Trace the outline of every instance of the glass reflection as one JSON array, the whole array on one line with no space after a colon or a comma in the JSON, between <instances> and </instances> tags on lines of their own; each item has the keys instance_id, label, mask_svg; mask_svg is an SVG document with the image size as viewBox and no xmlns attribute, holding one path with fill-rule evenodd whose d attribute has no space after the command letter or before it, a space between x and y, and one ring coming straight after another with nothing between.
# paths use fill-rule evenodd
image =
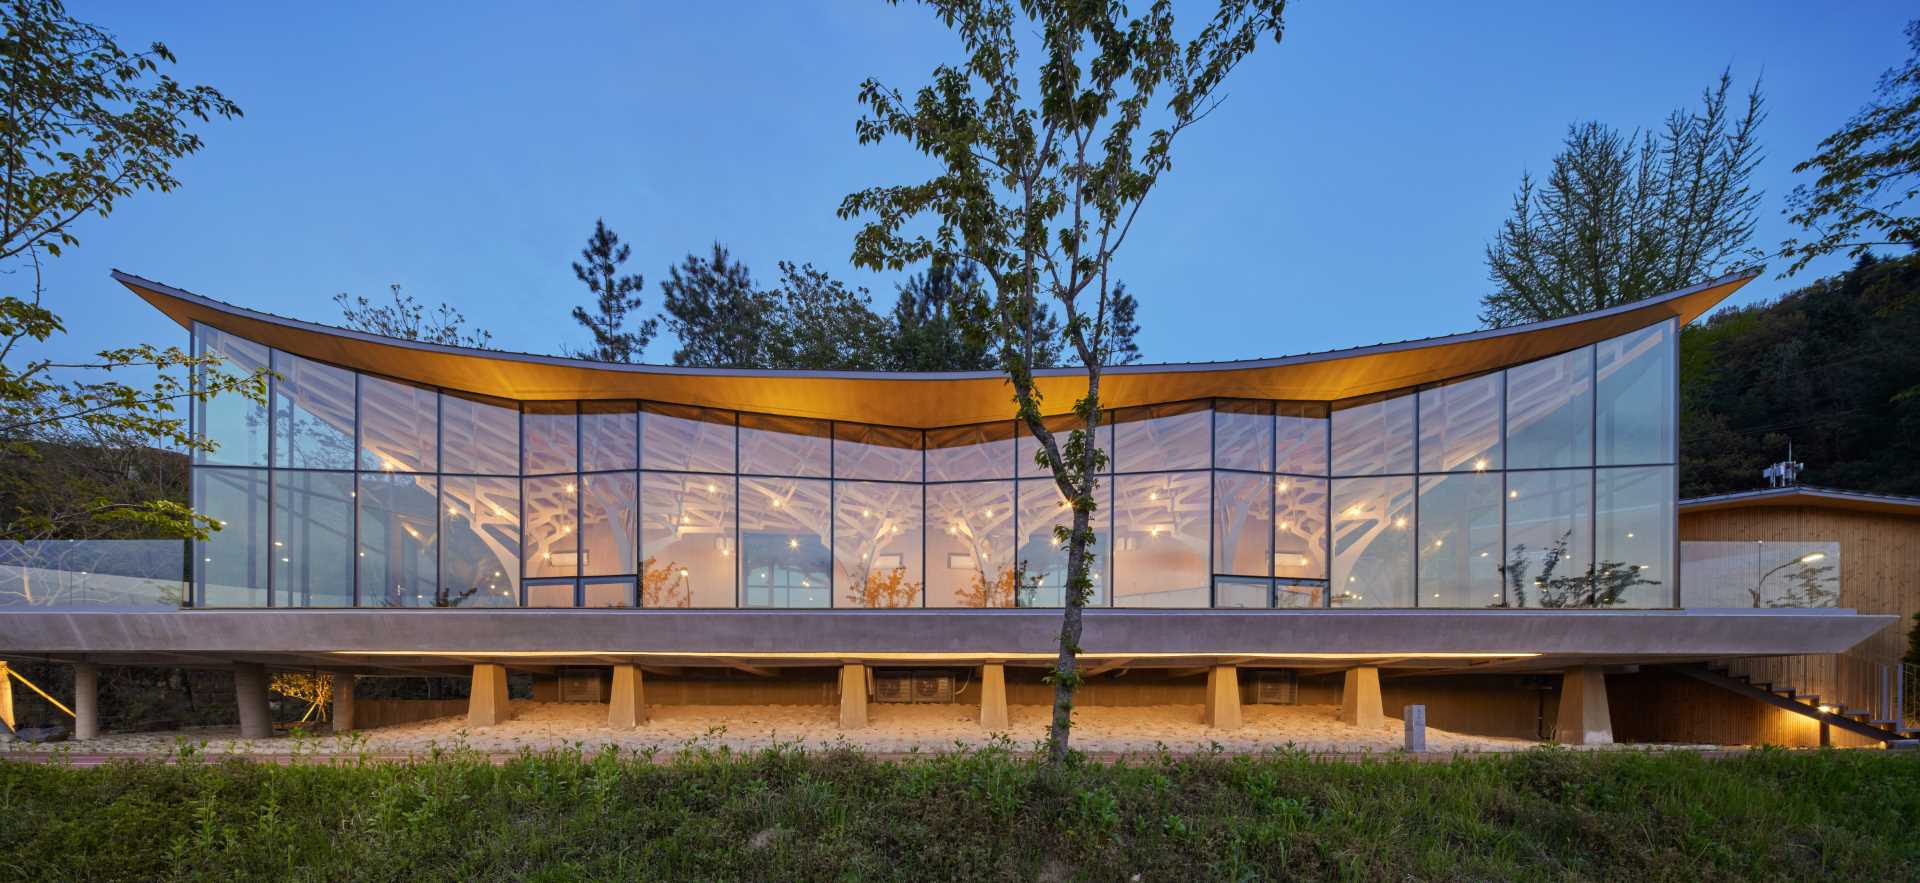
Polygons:
<instances>
[{"instance_id":1,"label":"glass reflection","mask_svg":"<svg viewBox=\"0 0 1920 883\"><path fill-rule=\"evenodd\" d=\"M921 485L878 482L842 481L835 483L834 583L838 606L870 608L920 607L922 590Z\"/></svg>"},{"instance_id":2,"label":"glass reflection","mask_svg":"<svg viewBox=\"0 0 1920 883\"><path fill-rule=\"evenodd\" d=\"M204 540L196 540L193 567L197 604L207 607L263 607L268 605L269 553L271 549L268 536L268 470L259 469L202 468L193 470L194 509L221 527Z\"/></svg>"},{"instance_id":3,"label":"glass reflection","mask_svg":"<svg viewBox=\"0 0 1920 883\"><path fill-rule=\"evenodd\" d=\"M276 470L273 481L273 530L272 553L276 606L352 606L354 586L354 475L347 473Z\"/></svg>"},{"instance_id":4,"label":"glass reflection","mask_svg":"<svg viewBox=\"0 0 1920 883\"><path fill-rule=\"evenodd\" d=\"M1420 467L1421 472L1485 472L1503 469L1501 437L1501 412L1503 393L1503 375L1496 373L1423 390L1419 393Z\"/></svg>"},{"instance_id":5,"label":"glass reflection","mask_svg":"<svg viewBox=\"0 0 1920 883\"><path fill-rule=\"evenodd\" d=\"M667 607L730 608L736 606L734 545L736 536L734 479L726 476L682 475L649 472L641 475L643 569L640 602L642 607Z\"/></svg>"},{"instance_id":6,"label":"glass reflection","mask_svg":"<svg viewBox=\"0 0 1920 883\"><path fill-rule=\"evenodd\" d=\"M1584 348L1509 369L1507 373L1507 466L1518 469L1584 466L1592 464L1593 403L1593 347Z\"/></svg>"},{"instance_id":7,"label":"glass reflection","mask_svg":"<svg viewBox=\"0 0 1920 883\"><path fill-rule=\"evenodd\" d=\"M643 468L697 472L732 473L736 466L736 434L733 412L663 404L647 403L642 406L641 427L642 438L641 455Z\"/></svg>"},{"instance_id":8,"label":"glass reflection","mask_svg":"<svg viewBox=\"0 0 1920 883\"><path fill-rule=\"evenodd\" d=\"M1056 535L1056 528L1071 528L1073 513L1068 502L1051 478L1020 480L1017 490L1017 568L1023 577L1022 586L1015 599L1017 606L1046 607L1064 607L1068 580L1068 544ZM1107 586L1112 582L1107 572L1111 555L1111 509L1100 505L1092 514L1091 523L1095 540L1089 551L1094 556L1088 570L1092 589L1085 606L1107 606ZM1096 490L1099 498L1107 497L1105 486Z\"/></svg>"},{"instance_id":9,"label":"glass reflection","mask_svg":"<svg viewBox=\"0 0 1920 883\"><path fill-rule=\"evenodd\" d=\"M619 579L582 579L581 594L581 607L586 608L630 608L634 606L634 584L631 578Z\"/></svg>"},{"instance_id":10,"label":"glass reflection","mask_svg":"<svg viewBox=\"0 0 1920 883\"><path fill-rule=\"evenodd\" d=\"M1332 415L1333 473L1338 476L1410 473L1414 471L1414 443L1415 397L1410 394L1350 400L1334 404Z\"/></svg>"},{"instance_id":11,"label":"glass reflection","mask_svg":"<svg viewBox=\"0 0 1920 883\"><path fill-rule=\"evenodd\" d=\"M448 392L442 394L440 407L442 420L441 455L442 467L446 472L485 475L517 475L519 466L519 415L517 406L510 402L473 397Z\"/></svg>"},{"instance_id":12,"label":"glass reflection","mask_svg":"<svg viewBox=\"0 0 1920 883\"><path fill-rule=\"evenodd\" d=\"M354 466L354 425L355 377L348 371L275 351L272 355L273 369L278 376L273 382L274 465L285 468L353 470Z\"/></svg>"},{"instance_id":13,"label":"glass reflection","mask_svg":"<svg viewBox=\"0 0 1920 883\"><path fill-rule=\"evenodd\" d=\"M1596 436L1598 461L1601 465L1670 463L1674 461L1675 336L1671 320L1597 345L1596 349L1596 371L1598 395Z\"/></svg>"},{"instance_id":14,"label":"glass reflection","mask_svg":"<svg viewBox=\"0 0 1920 883\"><path fill-rule=\"evenodd\" d=\"M432 472L438 470L436 437L438 432L437 409L438 395L431 389L363 375L359 382L360 418L359 460L361 469L377 471Z\"/></svg>"},{"instance_id":15,"label":"glass reflection","mask_svg":"<svg viewBox=\"0 0 1920 883\"><path fill-rule=\"evenodd\" d=\"M1329 409L1326 404L1314 402L1275 402L1276 439L1275 472L1320 476L1327 475L1329 466Z\"/></svg>"},{"instance_id":16,"label":"glass reflection","mask_svg":"<svg viewBox=\"0 0 1920 883\"><path fill-rule=\"evenodd\" d=\"M1027 583L1022 574L1017 573L1012 558L1013 545L1014 488L1011 481L927 485L926 489L927 605L933 607L1014 607Z\"/></svg>"},{"instance_id":17,"label":"glass reflection","mask_svg":"<svg viewBox=\"0 0 1920 883\"><path fill-rule=\"evenodd\" d=\"M1221 471L1214 474L1213 568L1216 573L1249 576L1270 576L1273 559L1270 547L1274 535L1273 508L1274 480L1272 476Z\"/></svg>"},{"instance_id":18,"label":"glass reflection","mask_svg":"<svg viewBox=\"0 0 1920 883\"><path fill-rule=\"evenodd\" d=\"M631 470L637 467L637 406L631 402L590 402L581 402L580 425L581 470L585 472Z\"/></svg>"},{"instance_id":19,"label":"glass reflection","mask_svg":"<svg viewBox=\"0 0 1920 883\"><path fill-rule=\"evenodd\" d=\"M447 606L438 594L437 538L438 534L437 478L431 476L361 473L357 496L359 507L359 605L365 607L424 607Z\"/></svg>"},{"instance_id":20,"label":"glass reflection","mask_svg":"<svg viewBox=\"0 0 1920 883\"><path fill-rule=\"evenodd\" d=\"M541 475L577 472L578 450L578 418L576 402L529 402L524 404L522 416L522 448L524 473L530 475Z\"/></svg>"},{"instance_id":21,"label":"glass reflection","mask_svg":"<svg viewBox=\"0 0 1920 883\"><path fill-rule=\"evenodd\" d=\"M1154 470L1207 468L1211 459L1211 416L1207 402L1186 402L1118 410L1114 412L1114 462L1116 471L1139 472Z\"/></svg>"},{"instance_id":22,"label":"glass reflection","mask_svg":"<svg viewBox=\"0 0 1920 883\"><path fill-rule=\"evenodd\" d=\"M1207 607L1210 591L1208 526L1211 516L1210 473L1200 471L1123 476L1115 478L1115 522L1116 542L1114 554L1115 605L1123 607Z\"/></svg>"},{"instance_id":23,"label":"glass reflection","mask_svg":"<svg viewBox=\"0 0 1920 883\"><path fill-rule=\"evenodd\" d=\"M1214 579L1214 607L1226 609L1267 609L1273 606L1273 588L1271 580L1262 578L1224 577Z\"/></svg>"},{"instance_id":24,"label":"glass reflection","mask_svg":"<svg viewBox=\"0 0 1920 883\"><path fill-rule=\"evenodd\" d=\"M1591 552L1592 470L1553 470L1509 473L1507 477L1506 528L1507 560L1505 566L1508 605L1519 607L1592 607L1599 598L1593 578Z\"/></svg>"},{"instance_id":25,"label":"glass reflection","mask_svg":"<svg viewBox=\"0 0 1920 883\"><path fill-rule=\"evenodd\" d=\"M576 576L579 572L580 540L577 529L578 477L573 475L524 479L522 483L522 501L524 509L524 527L522 535L522 558L525 576L529 578Z\"/></svg>"},{"instance_id":26,"label":"glass reflection","mask_svg":"<svg viewBox=\"0 0 1920 883\"><path fill-rule=\"evenodd\" d=\"M572 580L560 582L529 582L526 587L526 608L571 608L575 607L576 585Z\"/></svg>"},{"instance_id":27,"label":"glass reflection","mask_svg":"<svg viewBox=\"0 0 1920 883\"><path fill-rule=\"evenodd\" d=\"M1011 477L1015 468L1014 425L1010 420L983 424L928 430L926 434L926 467L928 481L970 480Z\"/></svg>"},{"instance_id":28,"label":"glass reflection","mask_svg":"<svg viewBox=\"0 0 1920 883\"><path fill-rule=\"evenodd\" d=\"M480 607L517 607L520 577L519 482L512 478L442 477L441 540L443 544L441 587L435 606Z\"/></svg>"},{"instance_id":29,"label":"glass reflection","mask_svg":"<svg viewBox=\"0 0 1920 883\"><path fill-rule=\"evenodd\" d=\"M637 494L635 473L599 473L580 476L581 527L580 575L597 576L634 573L636 560Z\"/></svg>"},{"instance_id":30,"label":"glass reflection","mask_svg":"<svg viewBox=\"0 0 1920 883\"><path fill-rule=\"evenodd\" d=\"M1595 485L1595 522L1597 561L1595 606L1642 608L1660 608L1676 606L1673 587L1674 467L1662 467L1597 469ZM1823 572L1817 567L1797 567L1776 577L1790 593L1798 590L1798 598L1812 600L1821 597L1822 584L1815 578ZM1825 605L1814 603L1781 605L1786 606L1831 606L1831 600Z\"/></svg>"},{"instance_id":31,"label":"glass reflection","mask_svg":"<svg viewBox=\"0 0 1920 883\"><path fill-rule=\"evenodd\" d=\"M919 430L903 429L844 423L836 423L835 430L833 469L837 478L918 482L922 475L922 434Z\"/></svg>"},{"instance_id":32,"label":"glass reflection","mask_svg":"<svg viewBox=\"0 0 1920 883\"><path fill-rule=\"evenodd\" d=\"M1325 581L1327 577L1326 561L1327 545L1328 482L1324 479L1277 476L1275 487L1274 546L1274 574L1279 577L1301 580Z\"/></svg>"},{"instance_id":33,"label":"glass reflection","mask_svg":"<svg viewBox=\"0 0 1920 883\"><path fill-rule=\"evenodd\" d=\"M1473 473L1422 477L1418 505L1418 607L1480 607L1503 606L1501 524L1503 479L1501 475Z\"/></svg>"},{"instance_id":34,"label":"glass reflection","mask_svg":"<svg viewBox=\"0 0 1920 883\"><path fill-rule=\"evenodd\" d=\"M1215 403L1213 432L1214 436L1214 467L1257 471L1272 471L1275 453L1273 403L1264 401L1220 400Z\"/></svg>"},{"instance_id":35,"label":"glass reflection","mask_svg":"<svg viewBox=\"0 0 1920 883\"><path fill-rule=\"evenodd\" d=\"M743 594L745 607L820 608L831 606L831 564L829 548L830 512L830 482L820 480L741 478L739 514L744 574Z\"/></svg>"},{"instance_id":36,"label":"glass reflection","mask_svg":"<svg viewBox=\"0 0 1920 883\"><path fill-rule=\"evenodd\" d=\"M221 393L207 400L193 402L196 431L215 446L213 451L195 451L195 462L202 463L241 466L266 466L268 462L268 416L266 406L235 393ZM230 335L197 322L194 326L194 347L199 357L218 356L222 361L218 368L201 371L198 388L209 389L211 380L244 377L271 367L268 347Z\"/></svg>"},{"instance_id":37,"label":"glass reflection","mask_svg":"<svg viewBox=\"0 0 1920 883\"><path fill-rule=\"evenodd\" d=\"M739 419L740 469L742 474L827 477L830 473L831 459L830 425L826 422L764 415L742 414Z\"/></svg>"},{"instance_id":38,"label":"glass reflection","mask_svg":"<svg viewBox=\"0 0 1920 883\"><path fill-rule=\"evenodd\" d=\"M1332 605L1339 607L1413 607L1414 494L1412 477L1385 477L1381 478L1336 479L1332 485L1333 526Z\"/></svg>"}]
</instances>

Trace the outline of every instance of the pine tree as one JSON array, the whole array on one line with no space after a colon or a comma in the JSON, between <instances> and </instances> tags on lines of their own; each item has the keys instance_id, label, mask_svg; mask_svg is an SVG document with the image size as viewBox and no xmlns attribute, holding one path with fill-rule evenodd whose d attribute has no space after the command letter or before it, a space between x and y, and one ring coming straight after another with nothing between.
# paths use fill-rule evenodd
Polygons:
<instances>
[{"instance_id":1,"label":"pine tree","mask_svg":"<svg viewBox=\"0 0 1920 883\"><path fill-rule=\"evenodd\" d=\"M620 267L630 256L630 247L621 243L619 237L600 219L581 254L584 262L573 262L572 268L576 276L594 296L593 312L577 306L572 309L572 317L592 334L593 346L571 353L577 358L610 362L631 363L637 361L656 332L658 319L648 319L627 331L629 314L641 308L644 280L640 274L621 274Z\"/></svg>"},{"instance_id":2,"label":"pine tree","mask_svg":"<svg viewBox=\"0 0 1920 883\"><path fill-rule=\"evenodd\" d=\"M1757 82L1747 96L1744 111L1737 114L1730 101L1731 77L1724 72L1716 87L1705 91L1700 111L1674 110L1661 133L1623 133L1596 121L1572 127L1543 184L1523 174L1512 212L1485 251L1489 275L1497 290L1483 297L1481 320L1494 327L1533 322L1602 309L1678 289L1758 261L1759 253L1748 246L1761 193L1751 187L1752 172L1762 157L1756 132L1766 113Z\"/></svg>"},{"instance_id":3,"label":"pine tree","mask_svg":"<svg viewBox=\"0 0 1920 883\"><path fill-rule=\"evenodd\" d=\"M715 241L710 259L689 254L680 265L669 268L668 277L661 285L667 327L680 341L672 360L677 366L753 368L774 366L774 355L781 349L778 337L778 303L766 293L757 291L746 264L734 260L724 246Z\"/></svg>"}]
</instances>

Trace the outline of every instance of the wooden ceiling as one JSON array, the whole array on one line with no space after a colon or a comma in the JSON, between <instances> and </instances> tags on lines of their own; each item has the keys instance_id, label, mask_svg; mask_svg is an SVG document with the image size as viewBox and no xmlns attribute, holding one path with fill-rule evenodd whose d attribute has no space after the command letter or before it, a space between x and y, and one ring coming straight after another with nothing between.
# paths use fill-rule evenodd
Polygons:
<instances>
[{"instance_id":1,"label":"wooden ceiling","mask_svg":"<svg viewBox=\"0 0 1920 883\"><path fill-rule=\"evenodd\" d=\"M544 356L458 348L383 337L250 311L117 271L114 278L185 328L197 322L307 358L414 382L514 400L637 399L792 416L924 428L1008 419L1013 415L1012 390L1004 376L991 372L921 373L783 371L610 364ZM1106 370L1101 403L1113 408L1209 397L1239 397L1286 400L1334 400L1400 389L1515 365L1637 330L1671 317L1688 323L1757 276L1751 270L1624 306L1549 322L1298 356L1232 362L1125 366ZM1042 371L1037 381L1048 411L1066 412L1085 389L1085 377L1077 368ZM1217 321L1240 321L1223 313Z\"/></svg>"}]
</instances>

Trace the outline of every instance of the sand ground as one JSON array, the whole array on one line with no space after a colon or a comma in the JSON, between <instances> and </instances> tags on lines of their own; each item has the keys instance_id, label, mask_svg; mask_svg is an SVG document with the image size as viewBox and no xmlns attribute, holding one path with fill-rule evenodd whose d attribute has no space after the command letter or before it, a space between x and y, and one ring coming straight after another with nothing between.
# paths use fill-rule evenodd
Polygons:
<instances>
[{"instance_id":1,"label":"sand ground","mask_svg":"<svg viewBox=\"0 0 1920 883\"><path fill-rule=\"evenodd\" d=\"M844 745L875 754L948 751L1006 740L1015 749L1031 749L1043 739L1049 708L1042 706L1011 706L1005 733L989 732L979 725L973 705L870 705L868 727L842 731L836 706L652 706L650 720L640 728L620 731L607 727L605 705L514 701L512 720L496 726L470 727L463 715L378 728L342 738L329 735L243 740L234 728L200 728L169 732L105 734L97 739L64 743L71 752L95 754L149 754L174 752L184 741L212 754L367 753L382 755L418 755L464 747L490 754L572 747L594 750L612 744L630 752L651 749L667 753L694 747L752 750L785 743L811 749ZM1230 731L1204 727L1201 706L1196 706L1085 707L1077 711L1073 742L1078 749L1099 754L1145 754L1162 749L1183 754L1217 749L1230 753L1255 753L1285 748L1319 754L1389 753L1403 747L1403 724L1391 718L1380 727L1358 728L1338 721L1338 706L1249 705L1243 708L1244 726ZM1519 751L1540 744L1532 740L1465 735L1428 727L1427 744L1430 753ZM14 743L3 750L47 751L50 747Z\"/></svg>"}]
</instances>

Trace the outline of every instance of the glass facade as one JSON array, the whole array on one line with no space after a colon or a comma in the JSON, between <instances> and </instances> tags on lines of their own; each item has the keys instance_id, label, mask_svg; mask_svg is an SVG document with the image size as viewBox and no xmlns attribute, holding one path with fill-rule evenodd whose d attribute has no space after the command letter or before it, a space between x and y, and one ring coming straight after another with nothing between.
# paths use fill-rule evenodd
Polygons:
<instances>
[{"instance_id":1,"label":"glass facade","mask_svg":"<svg viewBox=\"0 0 1920 883\"><path fill-rule=\"evenodd\" d=\"M1064 604L1071 509L1039 464L1034 441L1014 420L920 430L631 401L509 402L355 373L195 326L196 351L229 359L233 370L273 367L267 407L224 396L194 408L194 422L218 447L194 457L193 503L224 527L195 546L193 604L211 607L1005 608ZM1676 601L1674 400L1677 328L1671 321L1492 373L1332 403L1215 398L1104 412L1094 438L1108 457L1093 523L1092 605L1147 608L1672 607ZM1060 434L1080 421L1063 414L1047 421Z\"/></svg>"}]
</instances>

